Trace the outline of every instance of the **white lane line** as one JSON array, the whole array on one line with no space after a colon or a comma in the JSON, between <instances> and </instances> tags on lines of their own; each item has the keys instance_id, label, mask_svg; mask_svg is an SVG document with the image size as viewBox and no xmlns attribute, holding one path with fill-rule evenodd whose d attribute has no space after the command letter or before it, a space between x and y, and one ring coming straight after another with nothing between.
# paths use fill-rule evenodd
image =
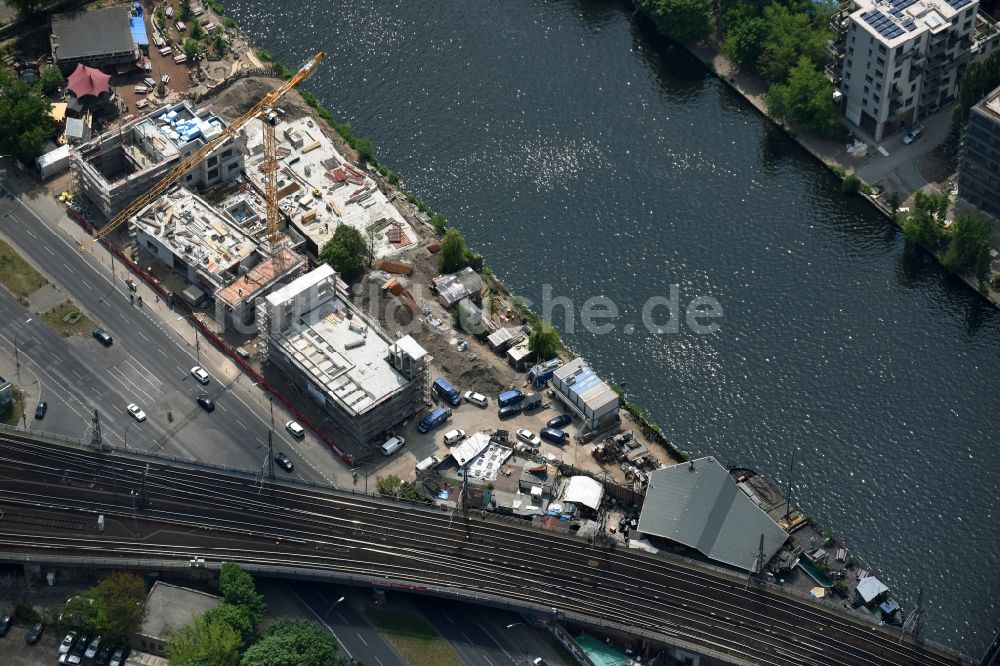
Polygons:
<instances>
[{"instance_id":1,"label":"white lane line","mask_svg":"<svg viewBox=\"0 0 1000 666\"><path fill-rule=\"evenodd\" d=\"M83 379L83 376L79 374L79 373L72 369L69 370L79 379Z\"/></svg>"},{"instance_id":2,"label":"white lane line","mask_svg":"<svg viewBox=\"0 0 1000 666\"><path fill-rule=\"evenodd\" d=\"M161 349L158 349L159 353L166 359L168 358L167 354Z\"/></svg>"},{"instance_id":3,"label":"white lane line","mask_svg":"<svg viewBox=\"0 0 1000 666\"><path fill-rule=\"evenodd\" d=\"M69 267L66 263L63 263L63 264L67 271L71 272L70 273L75 275L75 271Z\"/></svg>"},{"instance_id":4,"label":"white lane line","mask_svg":"<svg viewBox=\"0 0 1000 666\"><path fill-rule=\"evenodd\" d=\"M228 412L229 410L222 405L221 404L217 404L218 407L224 411ZM241 422L240 423L242 426L243 424L244 429L247 429L245 425Z\"/></svg>"},{"instance_id":5,"label":"white lane line","mask_svg":"<svg viewBox=\"0 0 1000 666\"><path fill-rule=\"evenodd\" d=\"M127 321L128 323L128 319L124 313L120 312L119 313L123 320Z\"/></svg>"},{"instance_id":6,"label":"white lane line","mask_svg":"<svg viewBox=\"0 0 1000 666\"><path fill-rule=\"evenodd\" d=\"M54 252L46 245L45 244L44 248L50 255L55 256Z\"/></svg>"},{"instance_id":7,"label":"white lane line","mask_svg":"<svg viewBox=\"0 0 1000 666\"><path fill-rule=\"evenodd\" d=\"M472 644L472 641L464 632L461 634L470 645Z\"/></svg>"},{"instance_id":8,"label":"white lane line","mask_svg":"<svg viewBox=\"0 0 1000 666\"><path fill-rule=\"evenodd\" d=\"M381 660L378 656L373 654L372 656L373 656L380 666L384 666L383 662Z\"/></svg>"},{"instance_id":9,"label":"white lane line","mask_svg":"<svg viewBox=\"0 0 1000 666\"><path fill-rule=\"evenodd\" d=\"M248 431L248 429L246 425L241 421L238 421L238 422L245 431ZM220 406L221 408L221 405Z\"/></svg>"},{"instance_id":10,"label":"white lane line","mask_svg":"<svg viewBox=\"0 0 1000 666\"><path fill-rule=\"evenodd\" d=\"M316 618L330 633L340 644L349 658L354 659L352 654L343 642L336 634L334 631L316 611L310 606L293 590L288 591L307 609L313 614Z\"/></svg>"},{"instance_id":11,"label":"white lane line","mask_svg":"<svg viewBox=\"0 0 1000 666\"><path fill-rule=\"evenodd\" d=\"M147 342L151 342L150 339L145 336L142 332L137 330L137 333Z\"/></svg>"},{"instance_id":12,"label":"white lane line","mask_svg":"<svg viewBox=\"0 0 1000 666\"><path fill-rule=\"evenodd\" d=\"M356 633L357 636L362 643L367 647L368 645L367 641L362 637L360 633Z\"/></svg>"},{"instance_id":13,"label":"white lane line","mask_svg":"<svg viewBox=\"0 0 1000 666\"><path fill-rule=\"evenodd\" d=\"M155 374L150 371L140 362L132 358L130 358L125 361L129 366L151 385L157 392L162 393L159 388L162 386L162 382L157 379Z\"/></svg>"},{"instance_id":14,"label":"white lane line","mask_svg":"<svg viewBox=\"0 0 1000 666\"><path fill-rule=\"evenodd\" d=\"M349 622L348 621L339 611L335 614L341 619L341 621L345 623L345 624Z\"/></svg>"},{"instance_id":15,"label":"white lane line","mask_svg":"<svg viewBox=\"0 0 1000 666\"><path fill-rule=\"evenodd\" d=\"M154 398L133 383L116 367L105 369L109 374L122 382L123 388L126 383L130 385L138 392L145 396L151 402L155 402ZM119 376L115 374L116 370Z\"/></svg>"},{"instance_id":16,"label":"white lane line","mask_svg":"<svg viewBox=\"0 0 1000 666\"><path fill-rule=\"evenodd\" d=\"M31 237L36 239L38 238L31 230L26 228L25 230Z\"/></svg>"},{"instance_id":17,"label":"white lane line","mask_svg":"<svg viewBox=\"0 0 1000 666\"><path fill-rule=\"evenodd\" d=\"M512 662L516 662L511 655L507 652L496 638L481 624L478 625L483 631Z\"/></svg>"},{"instance_id":18,"label":"white lane line","mask_svg":"<svg viewBox=\"0 0 1000 666\"><path fill-rule=\"evenodd\" d=\"M85 280L81 279L81 283L89 290L93 291L94 288Z\"/></svg>"},{"instance_id":19,"label":"white lane line","mask_svg":"<svg viewBox=\"0 0 1000 666\"><path fill-rule=\"evenodd\" d=\"M442 615L451 623L454 623L454 619L453 621L446 613L442 611Z\"/></svg>"},{"instance_id":20,"label":"white lane line","mask_svg":"<svg viewBox=\"0 0 1000 666\"><path fill-rule=\"evenodd\" d=\"M490 666L496 666L496 665L488 656L484 654L483 657Z\"/></svg>"}]
</instances>

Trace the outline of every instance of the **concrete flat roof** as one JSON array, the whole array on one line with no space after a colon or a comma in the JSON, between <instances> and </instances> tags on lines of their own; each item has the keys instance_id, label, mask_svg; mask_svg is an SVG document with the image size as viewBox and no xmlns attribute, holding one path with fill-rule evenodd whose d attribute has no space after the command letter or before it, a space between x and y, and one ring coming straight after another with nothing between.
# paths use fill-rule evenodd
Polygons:
<instances>
[{"instance_id":1,"label":"concrete flat roof","mask_svg":"<svg viewBox=\"0 0 1000 666\"><path fill-rule=\"evenodd\" d=\"M165 583L157 580L147 596L141 633L146 636L167 642L173 633L192 620L194 615L200 614L222 603L219 597L206 593Z\"/></svg>"},{"instance_id":2,"label":"concrete flat roof","mask_svg":"<svg viewBox=\"0 0 1000 666\"><path fill-rule=\"evenodd\" d=\"M281 207L297 229L320 249L329 241L340 224L349 224L366 236L370 227L376 236L375 254L379 258L395 254L411 247L417 242L417 234L398 210L378 188L374 179L347 161L311 118L304 117L290 122L279 122L275 131L280 168L278 172L279 193L284 193L280 201ZM245 125L246 147L250 156L246 161L245 173L263 192L264 184L260 167L263 161L263 128L260 120L256 118Z\"/></svg>"}]
</instances>

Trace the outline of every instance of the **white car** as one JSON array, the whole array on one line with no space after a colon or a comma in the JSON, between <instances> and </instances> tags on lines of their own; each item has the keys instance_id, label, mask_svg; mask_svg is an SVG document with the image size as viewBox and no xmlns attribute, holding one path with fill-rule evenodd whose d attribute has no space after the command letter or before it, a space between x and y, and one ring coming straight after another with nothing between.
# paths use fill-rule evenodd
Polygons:
<instances>
[{"instance_id":1,"label":"white car","mask_svg":"<svg viewBox=\"0 0 1000 666\"><path fill-rule=\"evenodd\" d=\"M135 403L131 403L126 407L131 416L138 422L142 422L146 420L146 414Z\"/></svg>"},{"instance_id":2,"label":"white car","mask_svg":"<svg viewBox=\"0 0 1000 666\"><path fill-rule=\"evenodd\" d=\"M207 372L200 366L196 366L191 369L190 373L193 377L202 384L204 385L209 383L210 378Z\"/></svg>"},{"instance_id":3,"label":"white car","mask_svg":"<svg viewBox=\"0 0 1000 666\"><path fill-rule=\"evenodd\" d=\"M77 636L77 632L71 630L65 637L60 645L59 650L59 654L64 654L68 653L74 642Z\"/></svg>"},{"instance_id":4,"label":"white car","mask_svg":"<svg viewBox=\"0 0 1000 666\"><path fill-rule=\"evenodd\" d=\"M912 143L921 136L924 130L922 126L918 125L911 128L903 138L902 141L903 143L908 145Z\"/></svg>"},{"instance_id":5,"label":"white car","mask_svg":"<svg viewBox=\"0 0 1000 666\"><path fill-rule=\"evenodd\" d=\"M88 659L93 659L96 655L100 647L101 640L101 636L96 636L91 642L87 648L84 656Z\"/></svg>"},{"instance_id":6,"label":"white car","mask_svg":"<svg viewBox=\"0 0 1000 666\"><path fill-rule=\"evenodd\" d=\"M59 656L57 663L61 665L76 666L80 665L82 662L82 657L77 654L64 653Z\"/></svg>"},{"instance_id":7,"label":"white car","mask_svg":"<svg viewBox=\"0 0 1000 666\"><path fill-rule=\"evenodd\" d=\"M460 429L454 429L444 434L444 442L446 446L450 446L459 442L465 437L465 432Z\"/></svg>"},{"instance_id":8,"label":"white car","mask_svg":"<svg viewBox=\"0 0 1000 666\"><path fill-rule=\"evenodd\" d=\"M540 438L529 430L525 429L518 429L516 435L517 439L533 447L538 447L542 444Z\"/></svg>"},{"instance_id":9,"label":"white car","mask_svg":"<svg viewBox=\"0 0 1000 666\"><path fill-rule=\"evenodd\" d=\"M485 395L470 391L466 391L463 396L466 401L470 403L484 408L488 406L488 399Z\"/></svg>"},{"instance_id":10,"label":"white car","mask_svg":"<svg viewBox=\"0 0 1000 666\"><path fill-rule=\"evenodd\" d=\"M294 420L289 420L285 425L286 430L295 437L298 438L304 437L305 431L303 427Z\"/></svg>"}]
</instances>

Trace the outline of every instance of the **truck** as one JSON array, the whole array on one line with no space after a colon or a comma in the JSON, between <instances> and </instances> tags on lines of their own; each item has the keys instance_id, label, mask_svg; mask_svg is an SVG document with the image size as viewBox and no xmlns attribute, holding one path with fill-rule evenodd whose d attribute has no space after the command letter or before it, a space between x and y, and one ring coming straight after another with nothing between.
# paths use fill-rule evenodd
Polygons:
<instances>
[{"instance_id":1,"label":"truck","mask_svg":"<svg viewBox=\"0 0 1000 666\"><path fill-rule=\"evenodd\" d=\"M451 415L451 410L443 407L438 407L431 411L420 420L417 427L418 432L424 434L446 422Z\"/></svg>"},{"instance_id":2,"label":"truck","mask_svg":"<svg viewBox=\"0 0 1000 666\"><path fill-rule=\"evenodd\" d=\"M498 397L498 406L500 409L509 405L517 404L524 400L525 396L524 393L516 389L512 389L500 393Z\"/></svg>"},{"instance_id":3,"label":"truck","mask_svg":"<svg viewBox=\"0 0 1000 666\"><path fill-rule=\"evenodd\" d=\"M562 361L558 359L553 359L533 366L528 374L529 381L532 387L536 389L540 388L546 384L552 377L557 369L562 366Z\"/></svg>"},{"instance_id":4,"label":"truck","mask_svg":"<svg viewBox=\"0 0 1000 666\"><path fill-rule=\"evenodd\" d=\"M526 394L522 402L522 410L527 411L540 408L543 403L543 398L541 394L536 393Z\"/></svg>"},{"instance_id":5,"label":"truck","mask_svg":"<svg viewBox=\"0 0 1000 666\"><path fill-rule=\"evenodd\" d=\"M432 385L434 392L445 401L454 407L461 405L461 396L457 390L448 382L442 378L436 378Z\"/></svg>"}]
</instances>

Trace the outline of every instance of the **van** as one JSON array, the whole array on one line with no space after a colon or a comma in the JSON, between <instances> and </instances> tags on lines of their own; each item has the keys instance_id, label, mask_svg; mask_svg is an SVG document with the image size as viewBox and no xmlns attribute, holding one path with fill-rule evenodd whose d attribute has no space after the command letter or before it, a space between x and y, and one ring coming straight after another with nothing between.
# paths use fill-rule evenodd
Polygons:
<instances>
[{"instance_id":1,"label":"van","mask_svg":"<svg viewBox=\"0 0 1000 666\"><path fill-rule=\"evenodd\" d=\"M147 87L143 85L138 85L134 86L134 92L137 94L146 94L149 92Z\"/></svg>"},{"instance_id":2,"label":"van","mask_svg":"<svg viewBox=\"0 0 1000 666\"><path fill-rule=\"evenodd\" d=\"M457 390L448 382L442 378L438 378L432 383L432 388L437 395L453 406L459 406L461 403L461 397Z\"/></svg>"},{"instance_id":3,"label":"van","mask_svg":"<svg viewBox=\"0 0 1000 666\"><path fill-rule=\"evenodd\" d=\"M387 440L381 447L381 453L385 456L390 456L404 446L405 442L404 438L394 436Z\"/></svg>"},{"instance_id":4,"label":"van","mask_svg":"<svg viewBox=\"0 0 1000 666\"><path fill-rule=\"evenodd\" d=\"M547 427L540 430L539 435L542 439L556 444L563 445L569 441L569 434L559 429Z\"/></svg>"},{"instance_id":5,"label":"van","mask_svg":"<svg viewBox=\"0 0 1000 666\"><path fill-rule=\"evenodd\" d=\"M416 470L418 473L427 471L431 469L440 463L440 459L432 455L422 460L416 464Z\"/></svg>"},{"instance_id":6,"label":"van","mask_svg":"<svg viewBox=\"0 0 1000 666\"><path fill-rule=\"evenodd\" d=\"M465 436L465 432L460 429L454 429L444 434L444 444L449 447L460 442Z\"/></svg>"},{"instance_id":7,"label":"van","mask_svg":"<svg viewBox=\"0 0 1000 666\"><path fill-rule=\"evenodd\" d=\"M442 407L438 407L433 410L422 418L419 422L417 428L418 432L424 434L444 423L449 418L451 414L450 410Z\"/></svg>"},{"instance_id":8,"label":"van","mask_svg":"<svg viewBox=\"0 0 1000 666\"><path fill-rule=\"evenodd\" d=\"M498 399L498 406L501 408L511 405L517 404L524 400L525 395L519 390L513 389L511 390L505 391L499 394Z\"/></svg>"},{"instance_id":9,"label":"van","mask_svg":"<svg viewBox=\"0 0 1000 666\"><path fill-rule=\"evenodd\" d=\"M524 411L540 408L542 405L543 399L541 394L533 393L525 396L521 406Z\"/></svg>"}]
</instances>

